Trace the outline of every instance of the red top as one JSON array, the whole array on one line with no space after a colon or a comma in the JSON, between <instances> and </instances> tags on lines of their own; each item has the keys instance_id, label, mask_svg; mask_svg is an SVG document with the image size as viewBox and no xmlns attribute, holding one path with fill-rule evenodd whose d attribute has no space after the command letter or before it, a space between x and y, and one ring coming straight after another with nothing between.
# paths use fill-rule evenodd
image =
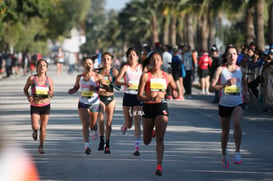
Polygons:
<instances>
[{"instance_id":1,"label":"red top","mask_svg":"<svg viewBox=\"0 0 273 181\"><path fill-rule=\"evenodd\" d=\"M148 79L145 86L145 92L166 92L167 87L169 83L168 77L167 76L165 72L164 71L160 71L162 72L162 77L158 78L155 78L153 77L151 72L148 72Z\"/></svg>"},{"instance_id":2,"label":"red top","mask_svg":"<svg viewBox=\"0 0 273 181\"><path fill-rule=\"evenodd\" d=\"M211 66L212 62L211 58L207 55L209 54L203 54L199 60L198 64L201 70L202 69L205 70L203 69L208 69L209 66Z\"/></svg>"}]
</instances>

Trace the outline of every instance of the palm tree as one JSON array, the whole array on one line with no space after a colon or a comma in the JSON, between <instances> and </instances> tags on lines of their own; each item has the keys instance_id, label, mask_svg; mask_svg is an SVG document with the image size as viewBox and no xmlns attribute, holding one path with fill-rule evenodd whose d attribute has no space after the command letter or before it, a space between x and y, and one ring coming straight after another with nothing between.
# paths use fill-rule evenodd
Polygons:
<instances>
[{"instance_id":1,"label":"palm tree","mask_svg":"<svg viewBox=\"0 0 273 181\"><path fill-rule=\"evenodd\" d=\"M268 26L268 30L269 34L268 39L268 43L271 43L269 44L273 43L273 2L271 2L271 4L269 6L268 13L269 11Z\"/></svg>"},{"instance_id":2,"label":"palm tree","mask_svg":"<svg viewBox=\"0 0 273 181\"><path fill-rule=\"evenodd\" d=\"M256 5L256 16L257 32L257 46L260 50L264 50L265 41L264 36L264 0L257 0Z\"/></svg>"}]
</instances>

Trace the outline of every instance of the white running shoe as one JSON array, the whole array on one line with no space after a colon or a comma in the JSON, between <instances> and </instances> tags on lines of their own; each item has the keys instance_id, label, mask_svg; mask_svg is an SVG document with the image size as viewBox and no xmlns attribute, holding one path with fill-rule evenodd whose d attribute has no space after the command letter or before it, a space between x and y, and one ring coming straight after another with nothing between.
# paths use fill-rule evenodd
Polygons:
<instances>
[{"instance_id":1,"label":"white running shoe","mask_svg":"<svg viewBox=\"0 0 273 181\"><path fill-rule=\"evenodd\" d=\"M241 164L242 162L240 152L235 152L235 155L234 164Z\"/></svg>"}]
</instances>

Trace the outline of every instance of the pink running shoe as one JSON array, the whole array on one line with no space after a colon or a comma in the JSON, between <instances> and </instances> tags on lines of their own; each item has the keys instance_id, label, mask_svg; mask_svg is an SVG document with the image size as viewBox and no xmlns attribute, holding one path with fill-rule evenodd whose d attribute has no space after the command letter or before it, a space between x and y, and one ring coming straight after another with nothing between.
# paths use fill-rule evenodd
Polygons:
<instances>
[{"instance_id":1,"label":"pink running shoe","mask_svg":"<svg viewBox=\"0 0 273 181\"><path fill-rule=\"evenodd\" d=\"M184 97L178 97L173 100L183 101L184 99Z\"/></svg>"},{"instance_id":2,"label":"pink running shoe","mask_svg":"<svg viewBox=\"0 0 273 181\"><path fill-rule=\"evenodd\" d=\"M167 96L168 101L169 100L172 100L174 98L171 96Z\"/></svg>"},{"instance_id":3,"label":"pink running shoe","mask_svg":"<svg viewBox=\"0 0 273 181\"><path fill-rule=\"evenodd\" d=\"M224 169L228 169L229 167L229 162L226 157L223 157L222 162L222 166Z\"/></svg>"},{"instance_id":4,"label":"pink running shoe","mask_svg":"<svg viewBox=\"0 0 273 181\"><path fill-rule=\"evenodd\" d=\"M158 176L162 176L162 169L161 165L157 165L155 175Z\"/></svg>"}]
</instances>

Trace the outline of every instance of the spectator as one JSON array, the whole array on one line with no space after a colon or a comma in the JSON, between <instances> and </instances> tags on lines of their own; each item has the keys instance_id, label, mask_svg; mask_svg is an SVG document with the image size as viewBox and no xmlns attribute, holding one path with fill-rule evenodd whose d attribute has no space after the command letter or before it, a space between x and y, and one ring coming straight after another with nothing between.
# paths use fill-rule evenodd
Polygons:
<instances>
[{"instance_id":1,"label":"spectator","mask_svg":"<svg viewBox=\"0 0 273 181\"><path fill-rule=\"evenodd\" d=\"M205 95L206 93L207 95L209 94L210 78L210 73L209 68L211 67L212 61L210 57L208 56L208 52L205 50L203 50L202 53L203 53L199 60L198 65L200 69L201 86L201 94Z\"/></svg>"},{"instance_id":2,"label":"spectator","mask_svg":"<svg viewBox=\"0 0 273 181\"><path fill-rule=\"evenodd\" d=\"M186 74L185 79L185 94L186 98L191 98L192 90L192 74L195 67L195 65L193 59L190 45L188 45L184 47L184 51L183 58Z\"/></svg>"},{"instance_id":3,"label":"spectator","mask_svg":"<svg viewBox=\"0 0 273 181\"><path fill-rule=\"evenodd\" d=\"M210 51L211 53L212 65L210 69L210 79L211 77L210 82L214 74L218 67L223 65L223 61L222 60L219 56L217 47L215 46L213 46ZM218 103L219 101L219 90L214 90L215 94L214 98L213 103Z\"/></svg>"}]
</instances>

